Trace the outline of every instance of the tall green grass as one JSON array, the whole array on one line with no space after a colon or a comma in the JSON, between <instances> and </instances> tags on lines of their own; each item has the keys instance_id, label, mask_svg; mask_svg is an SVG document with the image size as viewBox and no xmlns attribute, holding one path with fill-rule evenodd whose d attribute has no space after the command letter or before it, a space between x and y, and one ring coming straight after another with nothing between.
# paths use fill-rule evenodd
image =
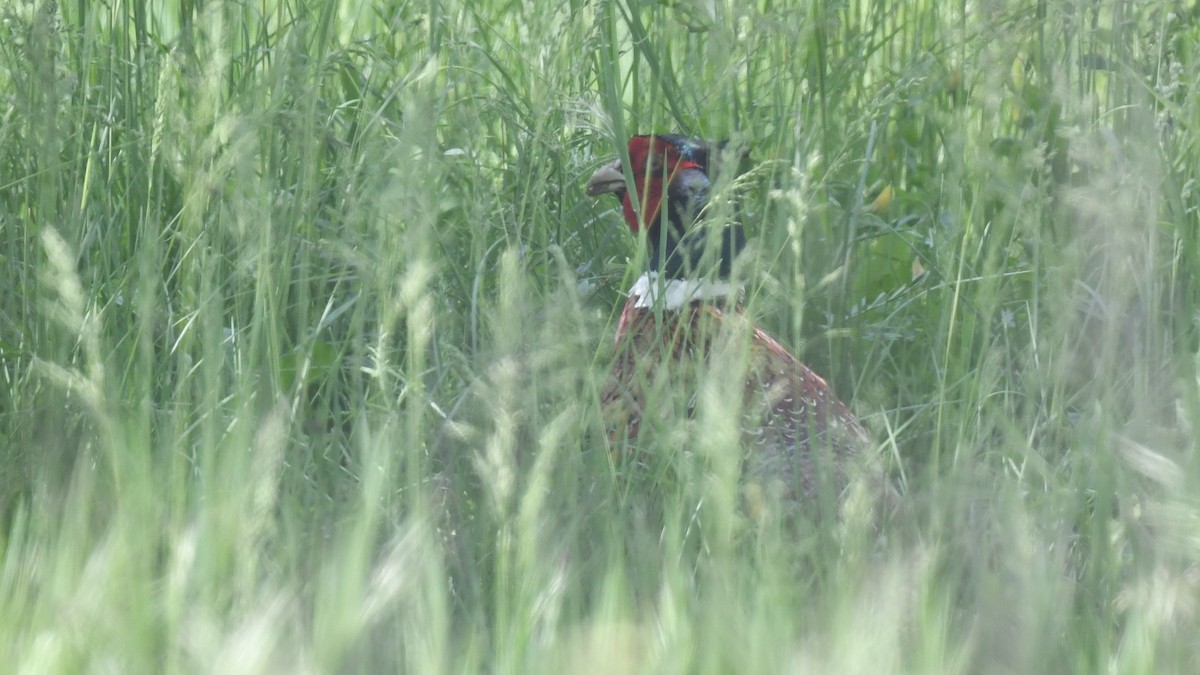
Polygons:
<instances>
[{"instance_id":1,"label":"tall green grass","mask_svg":"<svg viewBox=\"0 0 1200 675\"><path fill-rule=\"evenodd\" d=\"M1198 10L1195 2L943 3L924 2L588 3L151 2L12 2L0 8L0 633L0 660L19 672L1189 672L1197 657L1200 515L1196 494L1198 203ZM748 147L754 170L735 187L752 244L747 311L824 375L866 422L903 496L900 514L877 530L823 521L786 529L748 519L739 507L734 424L722 399L728 362L703 375L696 418L678 415L654 431L658 452L633 468L607 452L597 407L621 295L645 253L609 203L585 198L581 184L632 132L681 131Z\"/></svg>"}]
</instances>

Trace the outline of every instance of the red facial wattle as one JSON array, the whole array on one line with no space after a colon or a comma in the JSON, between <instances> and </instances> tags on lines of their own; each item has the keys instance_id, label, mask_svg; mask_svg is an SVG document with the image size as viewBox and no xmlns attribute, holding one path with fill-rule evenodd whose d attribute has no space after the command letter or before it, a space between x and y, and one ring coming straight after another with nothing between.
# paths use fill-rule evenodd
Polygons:
<instances>
[{"instance_id":1,"label":"red facial wattle","mask_svg":"<svg viewBox=\"0 0 1200 675\"><path fill-rule=\"evenodd\" d=\"M623 211L625 219L631 230L635 233L639 232L643 224L653 225L659 216L659 209L661 205L661 198L662 180L658 179L651 182L648 190L643 191L642 186L638 184L639 200L643 217L636 213L632 197L627 193L623 199Z\"/></svg>"},{"instance_id":2,"label":"red facial wattle","mask_svg":"<svg viewBox=\"0 0 1200 675\"><path fill-rule=\"evenodd\" d=\"M636 213L632 196L626 192L623 198L623 212L626 222L634 233L639 232L643 226L652 227L660 217L664 185L669 185L681 171L701 168L698 164L680 158L677 151L671 146L657 141L652 147L649 137L634 137L629 144L629 152L633 171L632 178L637 191L641 217ZM655 152L661 160L660 164L669 167L665 180L661 169L648 168L648 160Z\"/></svg>"}]
</instances>

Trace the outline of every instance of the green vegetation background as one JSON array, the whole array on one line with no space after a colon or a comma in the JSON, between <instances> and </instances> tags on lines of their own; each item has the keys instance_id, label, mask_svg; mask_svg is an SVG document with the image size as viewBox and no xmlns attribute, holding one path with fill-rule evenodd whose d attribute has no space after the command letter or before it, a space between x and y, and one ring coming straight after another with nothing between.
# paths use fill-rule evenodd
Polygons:
<instances>
[{"instance_id":1,"label":"green vegetation background","mask_svg":"<svg viewBox=\"0 0 1200 675\"><path fill-rule=\"evenodd\" d=\"M438 2L10 0L0 7L0 610L0 660L17 672L689 672L1193 672L1200 655L1200 505L1196 454L1197 356L1200 15L1196 2L902 1ZM738 189L754 247L748 310L828 379L869 425L907 502L904 514L878 533L819 523L795 532L763 531L740 515L734 475L717 460L665 448L649 475L627 476L605 451L596 406L620 295L643 254L610 203L585 198L581 183L634 132L678 131L749 147L755 170ZM734 437L719 401L662 433Z\"/></svg>"}]
</instances>

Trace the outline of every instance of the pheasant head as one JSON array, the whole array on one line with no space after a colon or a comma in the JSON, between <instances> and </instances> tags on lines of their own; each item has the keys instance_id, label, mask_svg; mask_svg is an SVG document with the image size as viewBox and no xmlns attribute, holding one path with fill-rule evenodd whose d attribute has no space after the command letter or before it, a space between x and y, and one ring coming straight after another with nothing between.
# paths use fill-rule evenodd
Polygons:
<instances>
[{"instance_id":1,"label":"pheasant head","mask_svg":"<svg viewBox=\"0 0 1200 675\"><path fill-rule=\"evenodd\" d=\"M672 279L682 279L699 274L698 266L705 251L704 229L695 227L708 201L710 186L709 159L710 147L701 141L674 134L633 136L628 143L629 164L628 172L619 159L603 166L587 181L586 192L592 196L612 194L621 200L624 220L633 233L645 232L651 252L650 271L663 274ZM720 277L728 277L733 259L744 243L740 226L724 228L717 272ZM634 189L633 195L627 188L631 183Z\"/></svg>"}]
</instances>

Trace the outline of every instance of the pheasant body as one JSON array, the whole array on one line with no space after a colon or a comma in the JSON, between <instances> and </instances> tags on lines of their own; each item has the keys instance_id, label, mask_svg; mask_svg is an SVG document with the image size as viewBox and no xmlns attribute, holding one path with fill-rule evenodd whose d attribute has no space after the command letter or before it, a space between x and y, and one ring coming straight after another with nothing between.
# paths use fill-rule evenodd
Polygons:
<instances>
[{"instance_id":1,"label":"pheasant body","mask_svg":"<svg viewBox=\"0 0 1200 675\"><path fill-rule=\"evenodd\" d=\"M632 287L618 323L613 367L600 395L610 443L615 448L641 453L646 421L674 410L667 396L682 396L690 416L703 373L744 377L744 382L725 382L727 393L741 399L730 402L730 410L738 410L742 474L782 498L840 495L869 438L856 417L831 392L828 384L765 332L750 325L738 304L740 292L728 280L733 260L742 244L740 225L724 229L719 242L704 242L705 227L694 228L708 200L709 151L698 141L672 136L636 136L629 141L630 176L637 195L636 201L626 189L626 175L619 162L600 168L588 182L589 195L612 193L621 198L626 224L635 232L645 230L651 252L650 269ZM742 367L718 370L722 364L712 363L722 340L737 333L748 340L749 347Z\"/></svg>"}]
</instances>

